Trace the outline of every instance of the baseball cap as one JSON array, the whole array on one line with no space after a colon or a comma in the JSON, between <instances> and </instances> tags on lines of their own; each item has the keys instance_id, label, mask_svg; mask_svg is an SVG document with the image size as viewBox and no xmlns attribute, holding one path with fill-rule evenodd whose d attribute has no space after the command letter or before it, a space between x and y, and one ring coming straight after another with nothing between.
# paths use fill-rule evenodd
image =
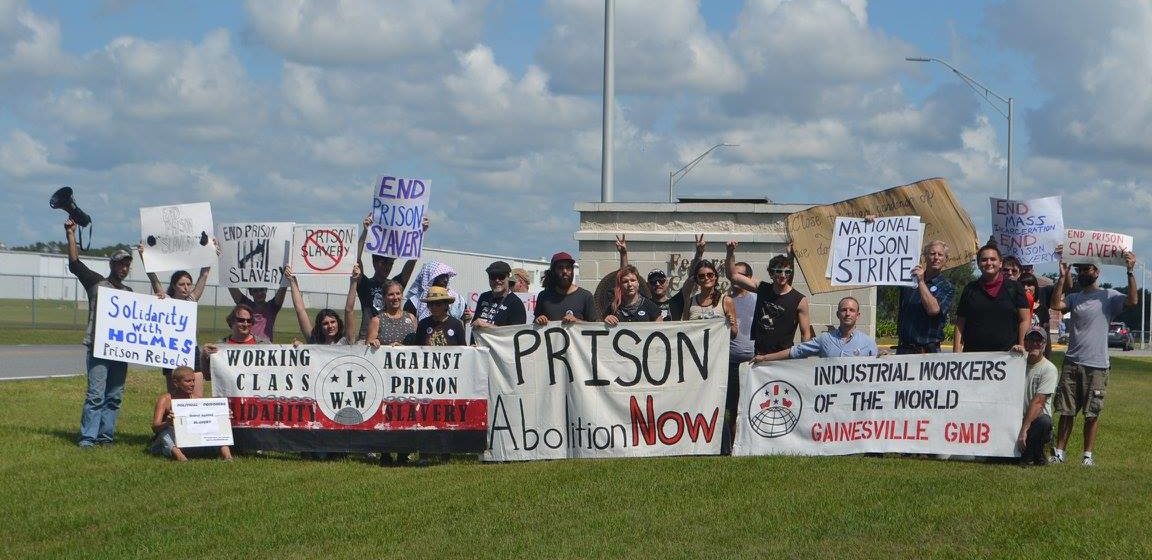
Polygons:
<instances>
[{"instance_id":1,"label":"baseball cap","mask_svg":"<svg viewBox=\"0 0 1152 560\"><path fill-rule=\"evenodd\" d=\"M662 270L658 269L654 269L648 273L647 278L647 282L652 282L655 278L667 279L667 274Z\"/></svg>"},{"instance_id":2,"label":"baseball cap","mask_svg":"<svg viewBox=\"0 0 1152 560\"><path fill-rule=\"evenodd\" d=\"M561 251L556 253L551 257L550 264L553 266L559 262L566 261L572 262L574 265L575 260L569 253Z\"/></svg>"},{"instance_id":3,"label":"baseball cap","mask_svg":"<svg viewBox=\"0 0 1152 560\"><path fill-rule=\"evenodd\" d=\"M132 260L132 255L127 251L122 249L114 252L110 257L110 262L116 262L127 259L128 260Z\"/></svg>"},{"instance_id":4,"label":"baseball cap","mask_svg":"<svg viewBox=\"0 0 1152 560\"><path fill-rule=\"evenodd\" d=\"M1025 335L1026 339L1031 336L1035 336L1043 339L1047 339L1047 331L1039 326L1032 326Z\"/></svg>"},{"instance_id":5,"label":"baseball cap","mask_svg":"<svg viewBox=\"0 0 1152 560\"><path fill-rule=\"evenodd\" d=\"M487 274L491 275L508 276L511 272L511 267L506 261L495 261L489 265L486 269Z\"/></svg>"}]
</instances>

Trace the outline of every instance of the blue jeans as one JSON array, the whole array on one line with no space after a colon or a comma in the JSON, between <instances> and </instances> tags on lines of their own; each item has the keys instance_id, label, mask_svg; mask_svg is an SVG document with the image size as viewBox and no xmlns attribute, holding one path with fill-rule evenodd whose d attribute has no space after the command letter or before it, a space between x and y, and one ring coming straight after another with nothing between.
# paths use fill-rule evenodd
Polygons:
<instances>
[{"instance_id":1,"label":"blue jeans","mask_svg":"<svg viewBox=\"0 0 1152 560\"><path fill-rule=\"evenodd\" d=\"M87 360L87 391L82 410L79 445L83 447L95 445L112 443L118 414L122 400L127 369L127 363L93 357L90 351Z\"/></svg>"}]
</instances>

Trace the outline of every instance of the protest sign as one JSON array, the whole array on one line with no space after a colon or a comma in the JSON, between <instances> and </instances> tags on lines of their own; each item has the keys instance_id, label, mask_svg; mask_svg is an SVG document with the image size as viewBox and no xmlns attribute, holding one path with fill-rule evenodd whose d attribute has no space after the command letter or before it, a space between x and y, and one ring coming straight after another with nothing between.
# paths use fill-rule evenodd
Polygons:
<instances>
[{"instance_id":1,"label":"protest sign","mask_svg":"<svg viewBox=\"0 0 1152 560\"><path fill-rule=\"evenodd\" d=\"M417 259L421 256L423 236L422 222L427 213L431 187L431 181L425 179L384 176L375 187L371 213L373 220L368 232L366 247L369 252L388 257Z\"/></svg>"},{"instance_id":2,"label":"protest sign","mask_svg":"<svg viewBox=\"0 0 1152 560\"><path fill-rule=\"evenodd\" d=\"M880 358L797 359L742 366L734 455L837 455L871 452L932 453L1007 457L1016 455L1016 440L1022 420L1025 394L1025 356L1005 353L965 353L887 356Z\"/></svg>"},{"instance_id":3,"label":"protest sign","mask_svg":"<svg viewBox=\"0 0 1152 560\"><path fill-rule=\"evenodd\" d=\"M490 349L497 369L489 381L489 449L482 458L489 461L719 454L727 379L729 334L722 320L666 323L624 323L612 329L600 324L510 326L476 331L477 343Z\"/></svg>"},{"instance_id":4,"label":"protest sign","mask_svg":"<svg viewBox=\"0 0 1152 560\"><path fill-rule=\"evenodd\" d=\"M277 288L283 285L283 268L288 262L288 252L292 239L294 223L288 222L272 222L268 223L241 223L221 224L217 226L217 238L220 245L220 265L219 276L221 285L228 287L267 288Z\"/></svg>"},{"instance_id":5,"label":"protest sign","mask_svg":"<svg viewBox=\"0 0 1152 560\"><path fill-rule=\"evenodd\" d=\"M237 446L294 451L338 451L361 452L400 448L433 452L477 452L483 450L487 416L487 381L492 365L487 351L471 347L383 347L375 350L363 345L223 345L211 358L213 395L228 399Z\"/></svg>"},{"instance_id":6,"label":"protest sign","mask_svg":"<svg viewBox=\"0 0 1152 560\"><path fill-rule=\"evenodd\" d=\"M950 246L949 257L944 266L950 268L970 263L974 258L978 244L974 225L967 213L957 202L944 179L933 178L828 205L817 206L788 215L787 228L798 265L803 273L804 280L812 293L823 293L835 290L826 273L836 217L894 216L909 215L920 216L923 227L923 240L942 240Z\"/></svg>"},{"instance_id":7,"label":"protest sign","mask_svg":"<svg viewBox=\"0 0 1152 560\"><path fill-rule=\"evenodd\" d=\"M292 271L296 274L331 274L350 275L358 257L355 253L359 226L355 224L315 224L303 225L297 224L293 229L291 256Z\"/></svg>"},{"instance_id":8,"label":"protest sign","mask_svg":"<svg viewBox=\"0 0 1152 560\"><path fill-rule=\"evenodd\" d=\"M1059 257L1056 252L1056 247L1064 242L1064 228L1060 196L1019 201L990 197L992 236L1003 255L1016 257L1025 265L1057 261Z\"/></svg>"},{"instance_id":9,"label":"protest sign","mask_svg":"<svg viewBox=\"0 0 1152 560\"><path fill-rule=\"evenodd\" d=\"M171 298L161 299L149 294L137 293L100 286L98 292L93 348L93 356L111 360L172 369L178 366L191 366L195 363L197 338L197 303Z\"/></svg>"},{"instance_id":10,"label":"protest sign","mask_svg":"<svg viewBox=\"0 0 1152 560\"><path fill-rule=\"evenodd\" d=\"M203 398L199 399L172 399L173 428L176 445L181 448L215 446L233 446L233 437L227 399L221 398Z\"/></svg>"},{"instance_id":11,"label":"protest sign","mask_svg":"<svg viewBox=\"0 0 1152 560\"><path fill-rule=\"evenodd\" d=\"M853 218L836 217L832 249L832 257L829 261L831 286L869 285L917 286L917 282L910 272L920 261L923 232L923 227L917 216L879 217L871 221Z\"/></svg>"},{"instance_id":12,"label":"protest sign","mask_svg":"<svg viewBox=\"0 0 1152 560\"><path fill-rule=\"evenodd\" d=\"M143 263L145 272L157 272L179 270L192 270L215 265L217 260L216 248L212 241L213 225L210 202L140 208L141 239L144 246Z\"/></svg>"},{"instance_id":13,"label":"protest sign","mask_svg":"<svg viewBox=\"0 0 1152 560\"><path fill-rule=\"evenodd\" d=\"M1132 250L1133 240L1131 236L1117 233L1069 228L1065 232L1063 260L1068 263L1091 263L1105 265L1126 265L1124 254Z\"/></svg>"}]
</instances>

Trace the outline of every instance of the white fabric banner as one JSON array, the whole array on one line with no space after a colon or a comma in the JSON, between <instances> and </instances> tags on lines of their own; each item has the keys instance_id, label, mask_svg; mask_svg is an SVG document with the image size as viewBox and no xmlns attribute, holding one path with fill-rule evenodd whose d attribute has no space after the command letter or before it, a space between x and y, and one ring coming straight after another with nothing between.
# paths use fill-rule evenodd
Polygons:
<instances>
[{"instance_id":1,"label":"white fabric banner","mask_svg":"<svg viewBox=\"0 0 1152 560\"><path fill-rule=\"evenodd\" d=\"M1003 254L1015 256L1025 265L1057 261L1056 247L1065 241L1064 226L1060 196L1049 197L1019 201L990 197L991 218L993 237Z\"/></svg>"},{"instance_id":2,"label":"white fabric banner","mask_svg":"<svg viewBox=\"0 0 1152 560\"><path fill-rule=\"evenodd\" d=\"M923 227L918 216L897 216L893 217L878 217L871 221L855 218L836 217L830 257L827 272L833 286L872 285L917 286L916 280L911 276L911 270L919 263L923 236Z\"/></svg>"},{"instance_id":3,"label":"white fabric banner","mask_svg":"<svg viewBox=\"0 0 1152 560\"><path fill-rule=\"evenodd\" d=\"M96 320L94 332L93 356L112 360L171 369L180 366L194 366L197 340L197 303L171 298L160 299L150 294L137 293L100 286L98 292Z\"/></svg>"},{"instance_id":4,"label":"white fabric banner","mask_svg":"<svg viewBox=\"0 0 1152 560\"><path fill-rule=\"evenodd\" d=\"M298 224L294 227L291 254L291 266L295 274L327 274L350 275L357 259L355 254L357 237L360 225L352 224L312 224L304 225Z\"/></svg>"},{"instance_id":5,"label":"white fabric banner","mask_svg":"<svg viewBox=\"0 0 1152 560\"><path fill-rule=\"evenodd\" d=\"M294 222L271 222L267 223L241 223L219 224L217 228L217 239L220 244L219 281L222 286L242 288L279 288L283 283L283 268L288 262L288 252L292 239Z\"/></svg>"},{"instance_id":6,"label":"white fabric banner","mask_svg":"<svg viewBox=\"0 0 1152 560\"><path fill-rule=\"evenodd\" d=\"M734 455L836 455L871 452L929 453L1007 457L1017 455L1016 438L1022 421L1026 363L1024 356L1004 353L965 353L887 356L880 358L797 359L742 366Z\"/></svg>"},{"instance_id":7,"label":"white fabric banner","mask_svg":"<svg viewBox=\"0 0 1152 560\"><path fill-rule=\"evenodd\" d=\"M210 202L140 208L141 240L144 247L143 264L146 272L158 272L180 270L188 270L195 276L198 268L215 266L217 261L216 247L212 242L214 232Z\"/></svg>"},{"instance_id":8,"label":"white fabric banner","mask_svg":"<svg viewBox=\"0 0 1152 560\"><path fill-rule=\"evenodd\" d=\"M178 447L230 446L234 444L227 399L221 398L202 398L200 399L172 399L172 410L174 417L173 429L176 443Z\"/></svg>"},{"instance_id":9,"label":"white fabric banner","mask_svg":"<svg viewBox=\"0 0 1152 560\"><path fill-rule=\"evenodd\" d=\"M563 326L556 321L545 326L513 326L475 330L479 344L489 348L497 368L489 383L489 449L482 458L489 461L719 454L723 422L730 336L722 320L663 323L623 323L611 329L600 323Z\"/></svg>"}]
</instances>

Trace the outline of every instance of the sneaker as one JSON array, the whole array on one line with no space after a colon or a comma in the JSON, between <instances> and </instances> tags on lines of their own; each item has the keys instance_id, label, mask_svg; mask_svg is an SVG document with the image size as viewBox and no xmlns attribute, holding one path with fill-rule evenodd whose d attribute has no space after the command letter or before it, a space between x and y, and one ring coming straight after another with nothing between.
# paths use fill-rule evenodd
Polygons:
<instances>
[{"instance_id":1,"label":"sneaker","mask_svg":"<svg viewBox=\"0 0 1152 560\"><path fill-rule=\"evenodd\" d=\"M1094 467L1095 465L1094 458L1090 456L1085 456L1082 461L1082 465L1086 467Z\"/></svg>"},{"instance_id":2,"label":"sneaker","mask_svg":"<svg viewBox=\"0 0 1152 560\"><path fill-rule=\"evenodd\" d=\"M1061 464L1065 463L1065 458L1060 455L1053 455L1048 458L1048 464L1050 465L1057 464Z\"/></svg>"}]
</instances>

